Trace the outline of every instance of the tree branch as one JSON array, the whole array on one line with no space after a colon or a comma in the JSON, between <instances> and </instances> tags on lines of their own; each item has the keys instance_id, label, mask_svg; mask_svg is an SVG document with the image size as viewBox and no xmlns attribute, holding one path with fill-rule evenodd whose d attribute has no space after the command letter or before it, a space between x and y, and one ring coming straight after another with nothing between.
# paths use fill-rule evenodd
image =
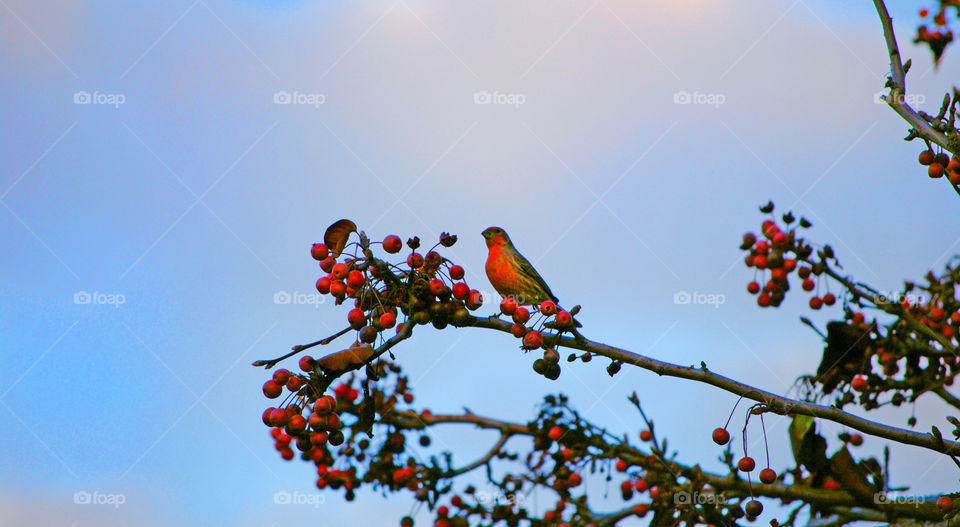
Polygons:
<instances>
[{"instance_id":1,"label":"tree branch","mask_svg":"<svg viewBox=\"0 0 960 527\"><path fill-rule=\"evenodd\" d=\"M556 337L557 345L589 352L651 371L659 375L682 378L708 384L742 397L762 403L766 406L766 410L781 415L791 413L807 415L824 419L849 427L870 435L951 455L960 455L960 443L939 439L930 434L920 433L871 421L848 413L836 408L795 400L768 392L701 368L686 367L658 360L623 349L585 339L581 341L570 337ZM489 318L472 317L473 326L510 333L512 325L494 316Z\"/></svg>"}]
</instances>

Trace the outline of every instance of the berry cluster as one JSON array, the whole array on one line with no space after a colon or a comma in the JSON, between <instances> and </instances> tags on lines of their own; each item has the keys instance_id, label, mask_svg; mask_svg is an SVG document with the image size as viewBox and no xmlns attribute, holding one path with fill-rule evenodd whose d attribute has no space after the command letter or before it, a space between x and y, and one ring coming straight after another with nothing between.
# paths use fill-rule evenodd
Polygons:
<instances>
[{"instance_id":1,"label":"berry cluster","mask_svg":"<svg viewBox=\"0 0 960 527\"><path fill-rule=\"evenodd\" d=\"M789 211L781 217L784 227L777 226L776 218L772 217L763 221L760 230L762 238L752 233L746 233L743 237L740 249L750 252L745 259L745 266L755 268L754 280L747 285L748 292L757 296L757 304L761 307L778 307L783 301L787 292L790 288L790 275L795 272L801 281L801 288L808 292L818 290L809 301L810 308L816 310L825 305L830 307L838 300L829 290L820 295L820 278L824 271L826 264L810 262L810 258L814 252L814 248L798 236L798 229L811 227L811 223L802 217L798 222ZM833 258L833 251L828 245L815 254L823 261ZM761 212L772 215L774 208L773 202L760 208Z\"/></svg>"},{"instance_id":2,"label":"berry cluster","mask_svg":"<svg viewBox=\"0 0 960 527\"><path fill-rule=\"evenodd\" d=\"M437 244L425 254L419 253L420 241L417 237L409 239L406 244L410 251L403 263L389 263L374 257L371 250L372 244L361 235L361 242L348 245L357 248L362 253L345 256L341 262L336 259L342 250L331 250L330 243L314 244L310 252L325 274L316 281L316 288L319 293L332 295L338 305L349 299L353 299L354 308L346 315L349 325L358 332L358 341L370 344L376 342L384 330L396 327L397 334L403 329L404 323L397 325L398 310L417 326L432 323L438 330L450 323L464 323L469 317L468 311L476 310L483 304L482 296L478 290L470 288L463 280L465 273L463 267L453 264L434 250L439 246L452 247L458 237L444 233ZM400 237L389 234L381 243L383 251L389 254L396 254L403 250L404 245ZM343 245L343 238L334 236L332 240L325 241Z\"/></svg>"},{"instance_id":3,"label":"berry cluster","mask_svg":"<svg viewBox=\"0 0 960 527\"><path fill-rule=\"evenodd\" d=\"M929 178L939 178L945 176L955 186L960 185L960 160L957 156L949 157L946 152L935 153L931 150L924 150L918 155L918 160L921 165L928 167L927 171Z\"/></svg>"},{"instance_id":4,"label":"berry cluster","mask_svg":"<svg viewBox=\"0 0 960 527\"><path fill-rule=\"evenodd\" d=\"M548 379L555 380L559 377L561 370L559 363L559 355L554 347L555 341L563 331L573 331L576 324L573 317L579 310L579 306L574 307L571 311L562 310L552 301L548 300L543 302L533 310L535 318L531 322L531 312L525 307L520 306L517 300L512 297L504 297L499 306L501 314L510 317L514 321L510 333L522 341L522 348L526 350L544 349L543 357L535 361L533 367L534 371ZM557 333L545 334L543 328L557 329Z\"/></svg>"},{"instance_id":5,"label":"berry cluster","mask_svg":"<svg viewBox=\"0 0 960 527\"><path fill-rule=\"evenodd\" d=\"M939 0L939 5L932 11L927 8L920 9L919 14L921 21L914 39L914 43L921 43L927 45L933 55L935 64L938 63L948 45L952 43L954 36L953 32L949 25L952 18L960 18L960 4L955 0ZM949 16L952 8L953 16Z\"/></svg>"}]
</instances>

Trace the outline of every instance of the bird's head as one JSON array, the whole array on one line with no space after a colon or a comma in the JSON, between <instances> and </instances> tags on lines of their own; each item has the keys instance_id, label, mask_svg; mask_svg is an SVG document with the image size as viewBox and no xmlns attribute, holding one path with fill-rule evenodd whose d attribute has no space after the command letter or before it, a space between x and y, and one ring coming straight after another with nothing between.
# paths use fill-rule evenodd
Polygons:
<instances>
[{"instance_id":1,"label":"bird's head","mask_svg":"<svg viewBox=\"0 0 960 527\"><path fill-rule=\"evenodd\" d=\"M482 234L486 242L487 247L490 248L496 246L504 246L508 247L511 246L511 242L506 232L500 227L493 226L484 230Z\"/></svg>"}]
</instances>

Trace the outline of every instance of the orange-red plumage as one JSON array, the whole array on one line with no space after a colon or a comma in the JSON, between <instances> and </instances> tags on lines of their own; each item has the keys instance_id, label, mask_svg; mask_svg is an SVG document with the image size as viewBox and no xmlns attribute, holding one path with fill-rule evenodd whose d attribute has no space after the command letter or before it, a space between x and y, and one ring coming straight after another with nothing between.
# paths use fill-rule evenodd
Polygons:
<instances>
[{"instance_id":1,"label":"orange-red plumage","mask_svg":"<svg viewBox=\"0 0 960 527\"><path fill-rule=\"evenodd\" d=\"M504 297L512 297L516 299L519 305L537 305L546 300L558 301L549 288L549 287L529 262L515 248L506 232L498 227L491 227L482 232L489 250L485 268L488 279L499 294Z\"/></svg>"}]
</instances>

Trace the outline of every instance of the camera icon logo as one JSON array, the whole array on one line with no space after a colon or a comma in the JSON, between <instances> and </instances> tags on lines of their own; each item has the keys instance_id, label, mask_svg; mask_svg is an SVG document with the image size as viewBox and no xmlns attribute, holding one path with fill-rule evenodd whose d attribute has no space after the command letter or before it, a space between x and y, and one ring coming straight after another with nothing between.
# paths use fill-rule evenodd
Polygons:
<instances>
[{"instance_id":1,"label":"camera icon logo","mask_svg":"<svg viewBox=\"0 0 960 527\"><path fill-rule=\"evenodd\" d=\"M91 103L92 99L90 93L86 91L79 91L73 94L73 98L74 104L86 105Z\"/></svg>"},{"instance_id":2,"label":"camera icon logo","mask_svg":"<svg viewBox=\"0 0 960 527\"><path fill-rule=\"evenodd\" d=\"M280 305L287 305L291 303L292 298L290 293L286 291L280 291L274 294L273 299L274 303Z\"/></svg>"},{"instance_id":3,"label":"camera icon logo","mask_svg":"<svg viewBox=\"0 0 960 527\"><path fill-rule=\"evenodd\" d=\"M279 491L274 494L274 504L287 505L291 504L291 494L286 491Z\"/></svg>"},{"instance_id":4,"label":"camera icon logo","mask_svg":"<svg viewBox=\"0 0 960 527\"><path fill-rule=\"evenodd\" d=\"M680 305L687 305L691 303L691 298L692 298L690 293L686 291L679 291L674 294L674 303Z\"/></svg>"},{"instance_id":5,"label":"camera icon logo","mask_svg":"<svg viewBox=\"0 0 960 527\"><path fill-rule=\"evenodd\" d=\"M73 299L74 303L78 305L87 305L91 303L91 294L85 291L79 291L74 294Z\"/></svg>"},{"instance_id":6,"label":"camera icon logo","mask_svg":"<svg viewBox=\"0 0 960 527\"><path fill-rule=\"evenodd\" d=\"M874 500L875 504L881 505L890 503L890 499L885 493L881 492L874 493Z\"/></svg>"},{"instance_id":7,"label":"camera icon logo","mask_svg":"<svg viewBox=\"0 0 960 527\"><path fill-rule=\"evenodd\" d=\"M73 502L76 504L83 504L83 505L91 503L91 494L86 491L79 491L73 494Z\"/></svg>"},{"instance_id":8,"label":"camera icon logo","mask_svg":"<svg viewBox=\"0 0 960 527\"><path fill-rule=\"evenodd\" d=\"M673 100L675 104L680 104L684 105L691 104L692 100L691 94L686 91L677 91L673 96Z\"/></svg>"},{"instance_id":9,"label":"camera icon logo","mask_svg":"<svg viewBox=\"0 0 960 527\"><path fill-rule=\"evenodd\" d=\"M477 92L473 94L474 104L481 105L487 105L492 103L492 97L490 92L483 90Z\"/></svg>"},{"instance_id":10,"label":"camera icon logo","mask_svg":"<svg viewBox=\"0 0 960 527\"><path fill-rule=\"evenodd\" d=\"M686 505L691 503L691 496L689 492L684 491L680 491L674 494L674 501L675 505Z\"/></svg>"},{"instance_id":11,"label":"camera icon logo","mask_svg":"<svg viewBox=\"0 0 960 527\"><path fill-rule=\"evenodd\" d=\"M291 104L292 100L291 94L286 91L279 91L274 94L273 99L275 104L282 104L284 105Z\"/></svg>"}]
</instances>

